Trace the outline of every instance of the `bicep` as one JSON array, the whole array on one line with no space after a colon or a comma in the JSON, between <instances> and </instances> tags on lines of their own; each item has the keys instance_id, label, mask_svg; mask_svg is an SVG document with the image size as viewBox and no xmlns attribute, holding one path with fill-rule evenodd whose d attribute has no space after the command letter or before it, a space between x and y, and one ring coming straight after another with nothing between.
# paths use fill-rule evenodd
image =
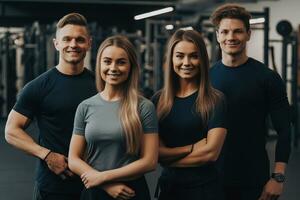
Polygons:
<instances>
[{"instance_id":1,"label":"bicep","mask_svg":"<svg viewBox=\"0 0 300 200\"><path fill-rule=\"evenodd\" d=\"M14 129L15 128L20 128L24 129L30 124L31 120L27 117L24 115L20 113L15 111L16 110L11 110L11 111L8 116L6 126L6 128L10 129L10 128Z\"/></svg>"},{"instance_id":2,"label":"bicep","mask_svg":"<svg viewBox=\"0 0 300 200\"><path fill-rule=\"evenodd\" d=\"M223 128L213 128L208 131L207 139L206 141L208 146L214 151L220 152L222 148L226 135L227 131L227 129Z\"/></svg>"},{"instance_id":3,"label":"bicep","mask_svg":"<svg viewBox=\"0 0 300 200\"><path fill-rule=\"evenodd\" d=\"M141 157L149 158L150 159L157 160L158 155L158 151L159 143L158 134L156 133L146 133L148 134L144 134L142 138L141 149Z\"/></svg>"}]
</instances>

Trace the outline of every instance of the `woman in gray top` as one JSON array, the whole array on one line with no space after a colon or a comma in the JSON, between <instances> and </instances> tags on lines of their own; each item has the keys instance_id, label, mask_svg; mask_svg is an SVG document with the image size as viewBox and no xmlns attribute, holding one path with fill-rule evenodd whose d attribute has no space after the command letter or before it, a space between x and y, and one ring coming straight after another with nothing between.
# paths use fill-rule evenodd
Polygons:
<instances>
[{"instance_id":1,"label":"woman in gray top","mask_svg":"<svg viewBox=\"0 0 300 200\"><path fill-rule=\"evenodd\" d=\"M157 120L154 105L148 100L139 95L138 88L138 83L139 69L134 48L127 38L120 36L115 36L107 38L100 46L97 55L96 78L96 83L99 93L96 95L82 102L78 107L75 117L73 135L71 141L69 153L69 166L71 170L80 176L86 188L82 191L81 199L86 200L99 199L103 200L116 199L130 199L145 200L150 199L149 191L143 175L147 172L155 169L157 163L158 149Z\"/></svg>"}]
</instances>

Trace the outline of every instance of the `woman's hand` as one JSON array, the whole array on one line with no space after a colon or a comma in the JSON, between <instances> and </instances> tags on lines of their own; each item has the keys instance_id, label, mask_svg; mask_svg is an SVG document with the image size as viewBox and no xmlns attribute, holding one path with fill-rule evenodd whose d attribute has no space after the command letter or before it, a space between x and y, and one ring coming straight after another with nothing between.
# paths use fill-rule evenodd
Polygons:
<instances>
[{"instance_id":1,"label":"woman's hand","mask_svg":"<svg viewBox=\"0 0 300 200\"><path fill-rule=\"evenodd\" d=\"M102 189L112 197L119 200L130 199L135 196L135 191L133 190L129 187L122 183L114 183L110 184L107 184L102 186Z\"/></svg>"},{"instance_id":2,"label":"woman's hand","mask_svg":"<svg viewBox=\"0 0 300 200\"><path fill-rule=\"evenodd\" d=\"M93 169L86 172L85 172L81 175L81 179L87 189L93 187L103 184L106 180L106 173L104 172L100 172Z\"/></svg>"}]
</instances>

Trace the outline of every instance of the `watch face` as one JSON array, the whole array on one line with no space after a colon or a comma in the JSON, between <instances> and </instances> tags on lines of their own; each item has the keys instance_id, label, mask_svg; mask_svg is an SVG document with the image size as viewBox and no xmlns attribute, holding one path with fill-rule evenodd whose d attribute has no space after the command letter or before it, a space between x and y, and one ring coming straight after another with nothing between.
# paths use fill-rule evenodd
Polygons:
<instances>
[{"instance_id":1,"label":"watch face","mask_svg":"<svg viewBox=\"0 0 300 200\"><path fill-rule=\"evenodd\" d=\"M283 174L279 173L272 173L271 179L272 178L276 181L280 183L284 182L285 180L285 176Z\"/></svg>"}]
</instances>

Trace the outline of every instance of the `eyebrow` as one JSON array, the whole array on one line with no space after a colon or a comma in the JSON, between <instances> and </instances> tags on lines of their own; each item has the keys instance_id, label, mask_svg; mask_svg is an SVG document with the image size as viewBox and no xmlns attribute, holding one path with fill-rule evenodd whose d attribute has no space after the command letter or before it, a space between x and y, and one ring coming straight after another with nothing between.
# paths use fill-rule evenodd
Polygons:
<instances>
[{"instance_id":1,"label":"eyebrow","mask_svg":"<svg viewBox=\"0 0 300 200\"><path fill-rule=\"evenodd\" d=\"M192 52L187 54L198 54L198 52L196 51ZM185 53L177 51L177 52L174 53L176 54L185 54Z\"/></svg>"}]
</instances>

